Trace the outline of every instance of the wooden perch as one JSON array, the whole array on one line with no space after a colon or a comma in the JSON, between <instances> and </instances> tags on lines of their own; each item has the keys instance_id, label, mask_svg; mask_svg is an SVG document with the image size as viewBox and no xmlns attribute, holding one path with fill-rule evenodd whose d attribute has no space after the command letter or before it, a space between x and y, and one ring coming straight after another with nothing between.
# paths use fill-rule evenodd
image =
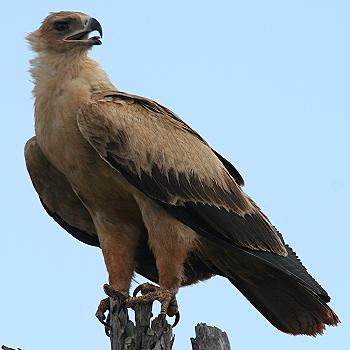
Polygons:
<instances>
[{"instance_id":1,"label":"wooden perch","mask_svg":"<svg viewBox=\"0 0 350 350\"><path fill-rule=\"evenodd\" d=\"M165 315L158 315L155 319L151 320L152 316L152 303L139 304L135 306L135 325L129 318L127 309L123 305L126 299L121 295L114 295L109 298L110 306L110 332L111 350L172 350L175 337L173 334L172 327L167 321ZM196 338L191 338L192 350L231 350L227 334L216 327L208 326L203 323L199 323L195 328ZM3 345L0 349L7 350L16 350Z\"/></svg>"},{"instance_id":2,"label":"wooden perch","mask_svg":"<svg viewBox=\"0 0 350 350\"><path fill-rule=\"evenodd\" d=\"M195 328L196 338L191 338L192 350L231 350L229 340L227 334L216 327L208 326L204 323L199 323Z\"/></svg>"},{"instance_id":3,"label":"wooden perch","mask_svg":"<svg viewBox=\"0 0 350 350\"><path fill-rule=\"evenodd\" d=\"M174 337L172 333L172 328L167 321L165 315L160 315L151 322L152 314L152 303L142 304L136 305L134 309L135 313L135 324L129 320L127 309L121 306L125 299L121 296L114 295L116 296L110 297L110 320L111 330L110 334L111 344L111 350L171 350L173 345Z\"/></svg>"},{"instance_id":4,"label":"wooden perch","mask_svg":"<svg viewBox=\"0 0 350 350\"><path fill-rule=\"evenodd\" d=\"M152 316L152 303L142 304L136 305L134 309L135 313L135 324L129 319L128 312L122 305L125 299L121 296L114 295L110 300L110 320L111 330L110 334L111 346L111 350L172 350L175 336L173 334L171 325L167 321L165 315L160 315L151 321ZM202 322L195 327L196 338L191 338L192 350L231 350L227 334L216 327L208 326Z\"/></svg>"}]
</instances>

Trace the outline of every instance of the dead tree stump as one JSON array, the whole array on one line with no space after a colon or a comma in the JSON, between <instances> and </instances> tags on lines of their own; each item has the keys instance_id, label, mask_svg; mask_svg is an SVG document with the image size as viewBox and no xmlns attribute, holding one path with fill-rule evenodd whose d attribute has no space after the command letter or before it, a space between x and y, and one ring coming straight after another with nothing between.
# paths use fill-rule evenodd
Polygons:
<instances>
[{"instance_id":1,"label":"dead tree stump","mask_svg":"<svg viewBox=\"0 0 350 350\"><path fill-rule=\"evenodd\" d=\"M172 327L167 321L165 315L160 315L151 321L152 316L152 303L142 304L138 304L135 308L135 325L129 318L127 309L122 306L124 302L125 298L116 295L110 298L110 320L111 330L110 334L111 346L111 350L172 350L175 336L173 334ZM191 338L192 350L231 350L227 334L216 327L208 326L202 322L195 327L196 338Z\"/></svg>"},{"instance_id":2,"label":"dead tree stump","mask_svg":"<svg viewBox=\"0 0 350 350\"><path fill-rule=\"evenodd\" d=\"M192 350L231 350L229 340L227 334L216 327L208 326L204 323L199 323L195 328L196 338L191 338Z\"/></svg>"},{"instance_id":3,"label":"dead tree stump","mask_svg":"<svg viewBox=\"0 0 350 350\"><path fill-rule=\"evenodd\" d=\"M173 344L174 338L171 325L168 324L165 315L160 315L151 322L152 314L152 303L142 304L137 305L134 309L135 313L135 325L129 318L127 309L121 306L124 302L123 297L115 296L110 297L110 320L111 330L110 334L111 344L111 350L171 350Z\"/></svg>"},{"instance_id":4,"label":"dead tree stump","mask_svg":"<svg viewBox=\"0 0 350 350\"><path fill-rule=\"evenodd\" d=\"M142 304L135 305L135 325L129 318L127 309L123 305L125 301L125 297L118 295L113 295L113 297L109 297L110 307L110 332L111 350L172 350L175 336L173 334L172 327L167 321L165 315L160 315L152 320L152 303ZM216 327L207 326L203 323L199 323L195 328L196 338L191 338L192 350L231 350L227 334ZM7 350L16 350L3 345L0 349Z\"/></svg>"}]
</instances>

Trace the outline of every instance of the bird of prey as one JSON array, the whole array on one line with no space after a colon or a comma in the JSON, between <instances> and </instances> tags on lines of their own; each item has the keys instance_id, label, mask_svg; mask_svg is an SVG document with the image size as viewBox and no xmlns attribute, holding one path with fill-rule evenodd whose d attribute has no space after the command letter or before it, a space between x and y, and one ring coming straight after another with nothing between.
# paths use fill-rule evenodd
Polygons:
<instances>
[{"instance_id":1,"label":"bird of prey","mask_svg":"<svg viewBox=\"0 0 350 350\"><path fill-rule=\"evenodd\" d=\"M88 51L95 45L101 45L102 28L97 20L81 12L59 12L50 14L36 31L29 34L27 39L36 55L31 61L31 74L34 80L35 116L35 136L25 144L26 164L33 184L47 213L70 234L84 243L101 248L108 272L110 289L126 296L126 305L153 300L161 301L161 312L173 315L177 313L176 294L180 287L193 284L216 275L226 277L270 323L282 331L291 334L317 335L322 333L326 325L337 325L339 318L328 305L330 297L308 272L292 249L256 204L243 190L244 181L234 166L209 146L203 138L169 109L150 99L119 91L96 62L88 57ZM158 285L146 284L142 296L129 297L130 282L135 271ZM93 36L96 30L101 36Z\"/></svg>"}]
</instances>

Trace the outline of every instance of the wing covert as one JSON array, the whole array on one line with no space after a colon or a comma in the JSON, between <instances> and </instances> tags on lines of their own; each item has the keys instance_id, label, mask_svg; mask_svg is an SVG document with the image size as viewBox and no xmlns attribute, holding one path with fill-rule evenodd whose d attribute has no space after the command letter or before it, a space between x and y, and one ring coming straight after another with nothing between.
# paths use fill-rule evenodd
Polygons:
<instances>
[{"instance_id":1,"label":"wing covert","mask_svg":"<svg viewBox=\"0 0 350 350\"><path fill-rule=\"evenodd\" d=\"M240 187L244 181L234 167L227 169L223 162L231 164L222 157L220 159L204 140L178 117L169 110L153 101L140 97L119 92L114 92L82 106L77 117L78 126L83 136L107 163L123 174L129 182L150 197L155 200L190 227L196 226L196 230L206 235L225 240L231 243L252 249L270 251L286 256L286 248L269 221L243 192ZM192 226L187 217L190 212L195 212L196 224ZM180 209L186 215L177 215Z\"/></svg>"}]
</instances>

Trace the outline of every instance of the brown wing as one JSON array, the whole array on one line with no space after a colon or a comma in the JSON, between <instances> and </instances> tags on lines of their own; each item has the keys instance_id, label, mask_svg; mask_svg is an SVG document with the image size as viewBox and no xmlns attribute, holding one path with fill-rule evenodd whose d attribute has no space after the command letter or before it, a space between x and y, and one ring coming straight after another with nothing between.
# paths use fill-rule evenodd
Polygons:
<instances>
[{"instance_id":1,"label":"brown wing","mask_svg":"<svg viewBox=\"0 0 350 350\"><path fill-rule=\"evenodd\" d=\"M236 245L256 250L270 251L282 255L287 255L284 244L274 228L253 202L244 194L232 175L228 169L203 139L169 110L150 100L116 91L95 101L82 106L77 118L78 126L82 134L104 160L124 175L128 181L164 207L173 215L200 233L210 238L222 239Z\"/></svg>"},{"instance_id":2,"label":"brown wing","mask_svg":"<svg viewBox=\"0 0 350 350\"><path fill-rule=\"evenodd\" d=\"M25 156L26 164L31 180L43 206L49 215L62 227L74 237L87 244L95 246L99 246L99 242L97 236L92 220L88 212L74 192L63 174L58 171L46 158L37 144L35 136L25 144Z\"/></svg>"}]
</instances>

